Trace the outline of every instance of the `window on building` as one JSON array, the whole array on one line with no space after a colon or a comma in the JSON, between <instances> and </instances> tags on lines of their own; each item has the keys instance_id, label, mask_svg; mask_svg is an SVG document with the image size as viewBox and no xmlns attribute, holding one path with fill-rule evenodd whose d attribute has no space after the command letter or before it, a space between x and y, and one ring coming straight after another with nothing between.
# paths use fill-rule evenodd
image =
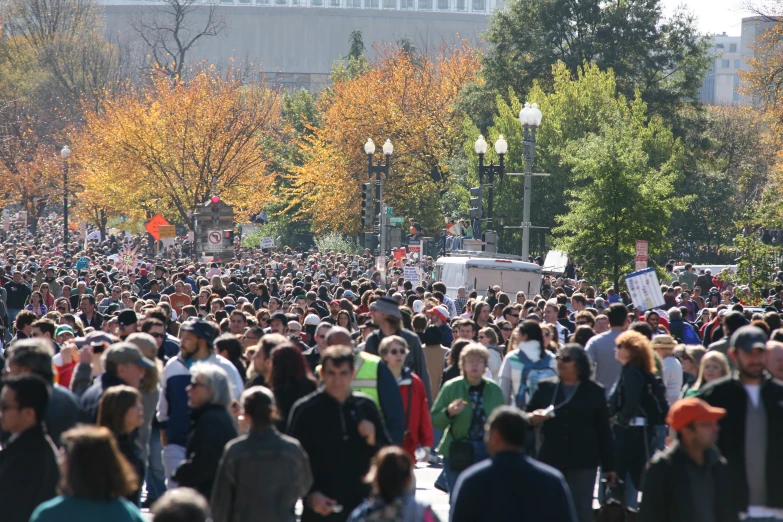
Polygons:
<instances>
[{"instance_id":1,"label":"window on building","mask_svg":"<svg viewBox=\"0 0 783 522\"><path fill-rule=\"evenodd\" d=\"M722 62L722 68L725 69L729 68L730 66L730 61L725 59L723 59Z\"/></svg>"},{"instance_id":2,"label":"window on building","mask_svg":"<svg viewBox=\"0 0 783 522\"><path fill-rule=\"evenodd\" d=\"M383 0L383 9L395 10L396 8L396 0Z\"/></svg>"},{"instance_id":3,"label":"window on building","mask_svg":"<svg viewBox=\"0 0 783 522\"><path fill-rule=\"evenodd\" d=\"M400 9L403 10L410 10L414 9L414 0L400 0Z\"/></svg>"},{"instance_id":4,"label":"window on building","mask_svg":"<svg viewBox=\"0 0 783 522\"><path fill-rule=\"evenodd\" d=\"M472 11L477 12L485 12L486 10L486 1L484 0L472 0Z\"/></svg>"},{"instance_id":5,"label":"window on building","mask_svg":"<svg viewBox=\"0 0 783 522\"><path fill-rule=\"evenodd\" d=\"M431 11L433 8L433 0L419 0L418 5L419 10L426 11Z\"/></svg>"},{"instance_id":6,"label":"window on building","mask_svg":"<svg viewBox=\"0 0 783 522\"><path fill-rule=\"evenodd\" d=\"M275 0L275 5L278 6L287 6L288 4L288 0Z\"/></svg>"},{"instance_id":7,"label":"window on building","mask_svg":"<svg viewBox=\"0 0 783 522\"><path fill-rule=\"evenodd\" d=\"M310 0L310 6L313 7L323 7L324 5L324 0Z\"/></svg>"},{"instance_id":8,"label":"window on building","mask_svg":"<svg viewBox=\"0 0 783 522\"><path fill-rule=\"evenodd\" d=\"M467 0L456 0L455 3L455 7L456 11L463 12L467 11Z\"/></svg>"},{"instance_id":9,"label":"window on building","mask_svg":"<svg viewBox=\"0 0 783 522\"><path fill-rule=\"evenodd\" d=\"M723 50L724 48L724 44L718 43L720 44L716 44L716 49Z\"/></svg>"},{"instance_id":10,"label":"window on building","mask_svg":"<svg viewBox=\"0 0 783 522\"><path fill-rule=\"evenodd\" d=\"M739 59L735 59L733 62L733 67L737 69L741 68L740 67L740 61Z\"/></svg>"},{"instance_id":11,"label":"window on building","mask_svg":"<svg viewBox=\"0 0 783 522\"><path fill-rule=\"evenodd\" d=\"M378 9L380 4L379 5L379 0L365 0L365 8L370 9Z\"/></svg>"},{"instance_id":12,"label":"window on building","mask_svg":"<svg viewBox=\"0 0 783 522\"><path fill-rule=\"evenodd\" d=\"M362 5L361 4L361 0L346 0L346 7L351 8L355 8L360 9Z\"/></svg>"},{"instance_id":13,"label":"window on building","mask_svg":"<svg viewBox=\"0 0 783 522\"><path fill-rule=\"evenodd\" d=\"M737 52L737 44L734 43L729 45L729 52L733 53Z\"/></svg>"},{"instance_id":14,"label":"window on building","mask_svg":"<svg viewBox=\"0 0 783 522\"><path fill-rule=\"evenodd\" d=\"M448 11L449 9L449 0L437 0L437 9L440 11Z\"/></svg>"}]
</instances>

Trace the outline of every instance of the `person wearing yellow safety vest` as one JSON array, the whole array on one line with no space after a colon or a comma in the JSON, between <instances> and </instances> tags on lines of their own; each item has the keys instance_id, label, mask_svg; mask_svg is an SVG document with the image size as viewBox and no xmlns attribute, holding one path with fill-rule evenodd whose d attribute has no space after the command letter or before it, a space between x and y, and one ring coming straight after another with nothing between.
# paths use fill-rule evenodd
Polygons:
<instances>
[{"instance_id":1,"label":"person wearing yellow safety vest","mask_svg":"<svg viewBox=\"0 0 783 522\"><path fill-rule=\"evenodd\" d=\"M341 327L331 327L326 337L326 345L331 346L345 345L352 348L355 354L354 363L355 376L352 382L352 389L365 394L371 398L381 412L386 429L395 444L402 445L404 438L404 414L402 397L399 392L396 380L386 364L380 357L361 351L357 351L353 345L349 331ZM320 374L320 368L317 368L316 374Z\"/></svg>"}]
</instances>

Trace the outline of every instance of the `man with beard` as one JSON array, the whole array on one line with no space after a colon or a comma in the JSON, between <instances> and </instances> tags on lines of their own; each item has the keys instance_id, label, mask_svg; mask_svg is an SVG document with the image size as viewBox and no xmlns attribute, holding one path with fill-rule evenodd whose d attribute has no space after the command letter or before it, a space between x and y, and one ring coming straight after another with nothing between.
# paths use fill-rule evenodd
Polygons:
<instances>
[{"instance_id":1,"label":"man with beard","mask_svg":"<svg viewBox=\"0 0 783 522\"><path fill-rule=\"evenodd\" d=\"M193 318L180 326L181 336L181 347L179 355L169 360L164 369L157 412L157 417L161 426L161 441L163 448L163 459L168 488L176 487L171 480L172 473L186 457L186 444L190 426L190 420L187 389L191 381L190 367L200 360L218 365L229 375L233 399L237 399L243 390L242 380L235 366L229 361L214 352L214 341L218 334L218 329L214 324L202 319Z\"/></svg>"},{"instance_id":2,"label":"man with beard","mask_svg":"<svg viewBox=\"0 0 783 522\"><path fill-rule=\"evenodd\" d=\"M783 459L783 446L779 443L783 436L783 386L765 371L767 355L767 337L764 331L754 326L743 326L732 334L729 346L729 355L738 370L732 374L712 382L701 391L701 397L709 404L726 410L726 416L719 421L720 433L716 444L728 462L735 489L736 511L742 514L740 518L750 521L764 521L783 518L783 468L779 464Z\"/></svg>"}]
</instances>

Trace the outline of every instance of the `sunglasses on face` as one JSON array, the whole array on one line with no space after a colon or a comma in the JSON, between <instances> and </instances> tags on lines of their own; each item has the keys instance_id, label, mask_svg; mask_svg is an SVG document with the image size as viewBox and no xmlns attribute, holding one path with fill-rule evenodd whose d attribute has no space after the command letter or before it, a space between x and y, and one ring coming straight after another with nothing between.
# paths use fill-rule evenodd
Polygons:
<instances>
[{"instance_id":1,"label":"sunglasses on face","mask_svg":"<svg viewBox=\"0 0 783 522\"><path fill-rule=\"evenodd\" d=\"M407 353L406 350L402 349L398 349L394 348L396 349L391 349L387 352L391 355L395 356L400 355L404 355Z\"/></svg>"},{"instance_id":2,"label":"sunglasses on face","mask_svg":"<svg viewBox=\"0 0 783 522\"><path fill-rule=\"evenodd\" d=\"M513 331L513 328L511 327L503 327L502 330L505 331Z\"/></svg>"}]
</instances>

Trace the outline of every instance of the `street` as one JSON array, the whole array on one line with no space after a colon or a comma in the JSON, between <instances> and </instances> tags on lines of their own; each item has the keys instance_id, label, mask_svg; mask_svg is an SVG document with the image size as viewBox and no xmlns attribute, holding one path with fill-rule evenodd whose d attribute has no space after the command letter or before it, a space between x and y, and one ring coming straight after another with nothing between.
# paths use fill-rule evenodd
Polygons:
<instances>
[{"instance_id":1,"label":"street","mask_svg":"<svg viewBox=\"0 0 783 522\"><path fill-rule=\"evenodd\" d=\"M449 500L448 495L434 488L434 482L440 473L441 469L420 463L415 472L416 480L416 497L430 504L442 522L447 522L449 513ZM153 518L148 510L143 513L146 520L151 522ZM297 515L301 516L302 505L300 500L297 504Z\"/></svg>"}]
</instances>

